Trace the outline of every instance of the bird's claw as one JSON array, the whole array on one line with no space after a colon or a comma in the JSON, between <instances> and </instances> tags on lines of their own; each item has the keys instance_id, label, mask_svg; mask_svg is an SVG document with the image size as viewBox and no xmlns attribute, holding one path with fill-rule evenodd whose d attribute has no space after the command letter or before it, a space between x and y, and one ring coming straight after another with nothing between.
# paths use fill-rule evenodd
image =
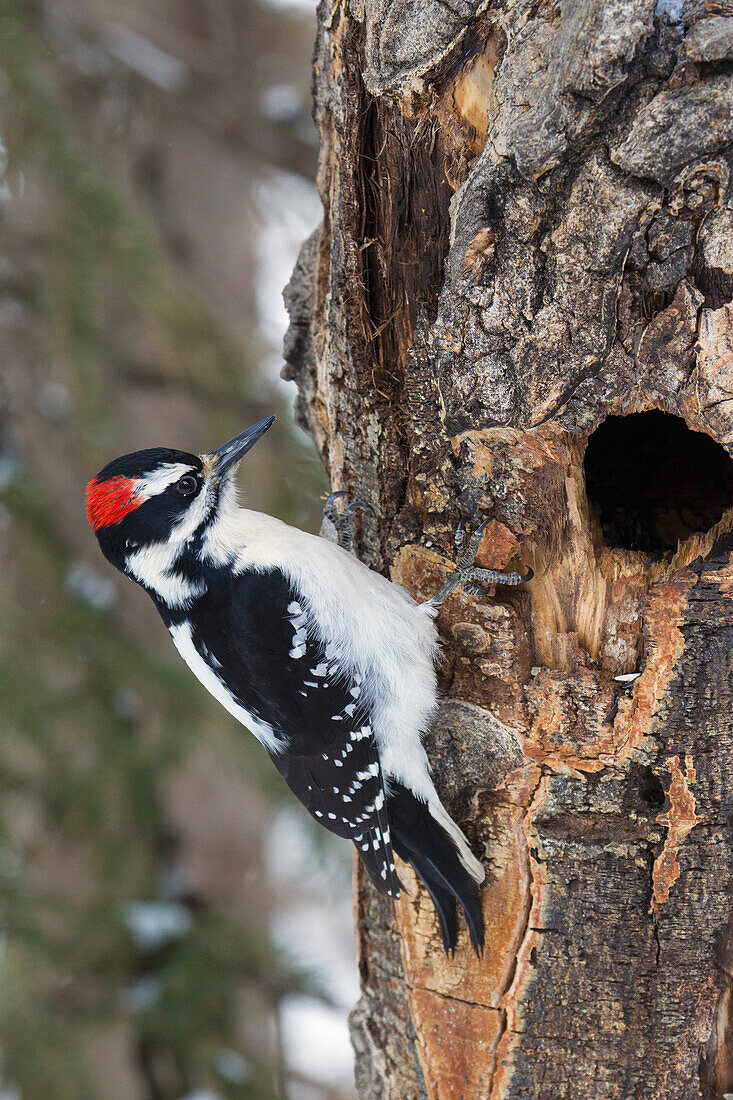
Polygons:
<instances>
[{"instance_id":1,"label":"bird's claw","mask_svg":"<svg viewBox=\"0 0 733 1100\"><path fill-rule=\"evenodd\" d=\"M484 532L490 520L484 519L468 538L463 522L459 523L455 536L455 542L457 553L457 562L454 571L436 595L426 603L431 608L437 611L445 600L456 588L461 587L470 594L476 596L484 595L486 585L499 585L516 586L532 579L534 573L530 568L525 575L515 572L507 573L476 567L475 562Z\"/></svg>"},{"instance_id":2,"label":"bird's claw","mask_svg":"<svg viewBox=\"0 0 733 1100\"><path fill-rule=\"evenodd\" d=\"M323 512L325 520L333 526L339 546L353 553L354 541L354 516L359 511L368 512L375 516L375 511L371 504L359 498L350 501L348 492L344 490L338 490L330 493L325 500ZM343 507L339 508L336 502L349 501Z\"/></svg>"},{"instance_id":3,"label":"bird's claw","mask_svg":"<svg viewBox=\"0 0 733 1100\"><path fill-rule=\"evenodd\" d=\"M486 528L489 523L489 519L484 519L474 530L468 538L463 524L459 523L456 533L456 547L458 552L457 563L458 568L468 568L473 566Z\"/></svg>"},{"instance_id":4,"label":"bird's claw","mask_svg":"<svg viewBox=\"0 0 733 1100\"><path fill-rule=\"evenodd\" d=\"M328 507L336 500L343 497L348 497L348 492L344 490L337 490L329 493L325 500L324 508Z\"/></svg>"},{"instance_id":5,"label":"bird's claw","mask_svg":"<svg viewBox=\"0 0 733 1100\"><path fill-rule=\"evenodd\" d=\"M527 574L521 574L517 572L504 572L474 567L457 570L464 578L477 580L487 585L493 585L516 586L532 579L533 571L529 568Z\"/></svg>"},{"instance_id":6,"label":"bird's claw","mask_svg":"<svg viewBox=\"0 0 733 1100\"><path fill-rule=\"evenodd\" d=\"M454 537L454 542L456 550L457 560L460 560L465 549L467 538L466 532L463 521L459 521Z\"/></svg>"},{"instance_id":7,"label":"bird's claw","mask_svg":"<svg viewBox=\"0 0 733 1100\"><path fill-rule=\"evenodd\" d=\"M357 510L368 511L373 515L376 515L374 509L370 503L359 498L349 502L340 514L335 506L335 501L349 496L348 492L344 490L332 491L326 498L324 505L324 513L330 519L335 516L344 514L351 515L355 514Z\"/></svg>"}]
</instances>

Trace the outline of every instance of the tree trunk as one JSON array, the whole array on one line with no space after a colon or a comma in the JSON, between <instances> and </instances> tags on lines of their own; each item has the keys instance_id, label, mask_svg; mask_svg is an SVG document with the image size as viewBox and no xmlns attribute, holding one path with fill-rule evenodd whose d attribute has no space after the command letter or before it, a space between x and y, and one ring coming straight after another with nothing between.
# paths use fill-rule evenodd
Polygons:
<instances>
[{"instance_id":1,"label":"tree trunk","mask_svg":"<svg viewBox=\"0 0 733 1100\"><path fill-rule=\"evenodd\" d=\"M733 475L733 217L730 176L733 135L733 21L723 4L642 0L455 0L321 0L315 62L315 105L321 140L322 228L304 245L287 297L291 315L286 368L299 386L298 414L322 452L333 485L373 503L359 540L359 556L422 598L434 593L449 569L454 528L490 517L479 563L492 568L532 566L536 578L522 589L452 596L441 615L443 706L427 742L439 791L488 868L483 896L488 949L482 961L472 957L465 932L455 959L445 958L429 901L406 867L399 872L410 891L392 906L357 871L356 908L363 996L351 1019L362 1098L718 1099L733 1088L732 956L733 664Z\"/></svg>"}]
</instances>

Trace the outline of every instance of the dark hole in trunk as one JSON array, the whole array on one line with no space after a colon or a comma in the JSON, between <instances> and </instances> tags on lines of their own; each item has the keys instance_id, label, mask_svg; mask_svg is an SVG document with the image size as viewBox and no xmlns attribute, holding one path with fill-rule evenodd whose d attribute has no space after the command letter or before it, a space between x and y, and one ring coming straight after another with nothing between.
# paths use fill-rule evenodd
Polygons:
<instances>
[{"instance_id":1,"label":"dark hole in trunk","mask_svg":"<svg viewBox=\"0 0 733 1100\"><path fill-rule=\"evenodd\" d=\"M671 556L679 543L697 532L703 532L715 525L733 504L733 460L722 447L705 434L690 430L681 418L655 410L623 417L609 416L589 438L585 456L585 473L588 498L600 524L606 543L611 546L639 551L656 560Z\"/></svg>"},{"instance_id":2,"label":"dark hole in trunk","mask_svg":"<svg viewBox=\"0 0 733 1100\"><path fill-rule=\"evenodd\" d=\"M640 769L640 775L639 790L642 800L654 809L661 809L665 803L666 797L664 787L660 779L653 771L651 767L645 766Z\"/></svg>"}]
</instances>

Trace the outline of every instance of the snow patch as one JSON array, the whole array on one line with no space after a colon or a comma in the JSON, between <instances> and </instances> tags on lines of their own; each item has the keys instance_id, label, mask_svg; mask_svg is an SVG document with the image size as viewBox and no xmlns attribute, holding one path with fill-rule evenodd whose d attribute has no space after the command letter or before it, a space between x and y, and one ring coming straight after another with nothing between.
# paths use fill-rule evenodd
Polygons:
<instances>
[{"instance_id":1,"label":"snow patch","mask_svg":"<svg viewBox=\"0 0 733 1100\"><path fill-rule=\"evenodd\" d=\"M281 11L298 10L315 16L317 0L261 0L263 6L272 8Z\"/></svg>"},{"instance_id":2,"label":"snow patch","mask_svg":"<svg viewBox=\"0 0 733 1100\"><path fill-rule=\"evenodd\" d=\"M218 1073L226 1080L235 1085L246 1084L252 1077L252 1071L247 1061L236 1050L225 1049L218 1054L215 1060L215 1067Z\"/></svg>"},{"instance_id":3,"label":"snow patch","mask_svg":"<svg viewBox=\"0 0 733 1100\"><path fill-rule=\"evenodd\" d=\"M283 83L278 83L267 88L261 96L261 108L264 115L275 122L286 122L298 117L303 109L303 104L300 92L294 85Z\"/></svg>"},{"instance_id":4,"label":"snow patch","mask_svg":"<svg viewBox=\"0 0 733 1100\"><path fill-rule=\"evenodd\" d=\"M666 15L671 23L676 24L681 22L683 13L684 0L657 0L655 12L656 16L660 18Z\"/></svg>"},{"instance_id":5,"label":"snow patch","mask_svg":"<svg viewBox=\"0 0 733 1100\"><path fill-rule=\"evenodd\" d=\"M350 1046L342 1014L313 998L301 995L292 995L283 999L280 1008L280 1018L284 1047L288 1068L315 1081L326 1083L350 1083L353 1079L353 1052Z\"/></svg>"},{"instance_id":6,"label":"snow patch","mask_svg":"<svg viewBox=\"0 0 733 1100\"><path fill-rule=\"evenodd\" d=\"M187 82L189 73L186 64L178 58L166 53L152 42L123 24L112 22L104 26L102 34L103 44L109 54L142 77L166 91L171 92L180 91Z\"/></svg>"},{"instance_id":7,"label":"snow patch","mask_svg":"<svg viewBox=\"0 0 733 1100\"><path fill-rule=\"evenodd\" d=\"M169 941L185 935L193 924L191 912L181 904L168 902L138 902L126 906L124 913L124 922L139 947L149 950L154 950Z\"/></svg>"},{"instance_id":8,"label":"snow patch","mask_svg":"<svg viewBox=\"0 0 733 1100\"><path fill-rule=\"evenodd\" d=\"M112 607L116 599L116 589L113 581L104 576L87 563L80 560L71 566L66 578L66 590L83 601L97 611L104 611Z\"/></svg>"},{"instance_id":9,"label":"snow patch","mask_svg":"<svg viewBox=\"0 0 733 1100\"><path fill-rule=\"evenodd\" d=\"M160 980L153 976L147 975L141 977L135 982L121 990L117 998L118 1005L122 1011L132 1014L151 1010L160 1002L162 995L162 986Z\"/></svg>"},{"instance_id":10,"label":"snow patch","mask_svg":"<svg viewBox=\"0 0 733 1100\"><path fill-rule=\"evenodd\" d=\"M332 1002L332 1008L311 997L291 996L282 1004L283 1046L288 1068L334 1086L351 1088L353 1080L353 1058L348 1029L348 1015L359 995L350 888L351 857L349 844L323 835L319 837L299 811L286 808L278 812L268 834L265 848L271 880L278 886L279 905L269 927L273 943L286 956L314 975Z\"/></svg>"},{"instance_id":11,"label":"snow patch","mask_svg":"<svg viewBox=\"0 0 733 1100\"><path fill-rule=\"evenodd\" d=\"M299 247L319 223L322 216L322 207L319 195L313 183L296 174L277 170L267 172L254 188L254 198L260 221L260 230L257 236L257 261L256 300L260 334L268 348L263 357L262 364L266 374L279 386L286 385L288 395L292 394L292 384L280 381L280 370L283 364L282 346L289 319L283 301L283 290L289 281L297 258Z\"/></svg>"}]
</instances>

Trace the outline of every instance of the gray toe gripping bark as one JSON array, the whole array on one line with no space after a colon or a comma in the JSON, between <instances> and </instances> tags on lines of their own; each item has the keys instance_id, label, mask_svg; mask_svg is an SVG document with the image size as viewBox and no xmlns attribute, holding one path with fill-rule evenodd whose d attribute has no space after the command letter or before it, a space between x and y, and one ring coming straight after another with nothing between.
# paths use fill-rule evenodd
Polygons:
<instances>
[{"instance_id":1,"label":"gray toe gripping bark","mask_svg":"<svg viewBox=\"0 0 733 1100\"><path fill-rule=\"evenodd\" d=\"M499 585L516 586L532 579L533 573L531 568L525 576L515 572L505 573L473 566L475 561L488 520L484 520L468 538L464 527L461 523L456 531L455 542L458 554L457 565L454 571L437 593L426 604L438 611L451 592L461 587L473 595L483 595L485 585Z\"/></svg>"}]
</instances>

